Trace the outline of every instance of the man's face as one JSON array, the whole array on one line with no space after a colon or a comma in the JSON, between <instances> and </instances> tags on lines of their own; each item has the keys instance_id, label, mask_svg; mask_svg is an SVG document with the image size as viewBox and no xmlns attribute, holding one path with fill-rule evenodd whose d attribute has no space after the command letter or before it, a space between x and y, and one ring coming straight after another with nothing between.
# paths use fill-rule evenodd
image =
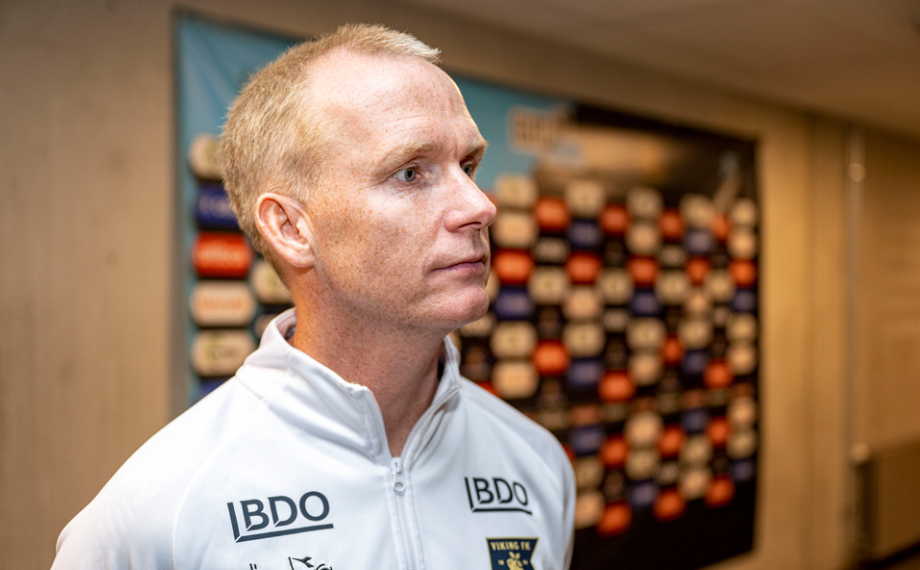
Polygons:
<instances>
[{"instance_id":1,"label":"man's face","mask_svg":"<svg viewBox=\"0 0 920 570\"><path fill-rule=\"evenodd\" d=\"M454 83L438 67L419 60L337 53L320 60L312 70L314 88L307 102L331 122L331 131L317 186L312 188L307 207L313 227L316 259L313 275L344 317L356 322L418 327L443 333L482 316L489 306L485 286L489 270L488 226L495 220L495 207L471 179L484 151L484 142Z\"/></svg>"}]
</instances>

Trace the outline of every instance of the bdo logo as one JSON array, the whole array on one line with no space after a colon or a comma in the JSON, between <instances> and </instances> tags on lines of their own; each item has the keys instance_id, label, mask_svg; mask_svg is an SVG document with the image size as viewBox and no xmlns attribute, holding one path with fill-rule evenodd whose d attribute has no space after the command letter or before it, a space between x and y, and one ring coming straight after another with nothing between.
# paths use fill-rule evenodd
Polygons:
<instances>
[{"instance_id":1,"label":"bdo logo","mask_svg":"<svg viewBox=\"0 0 920 570\"><path fill-rule=\"evenodd\" d=\"M464 481L471 511L476 512L507 512L512 511L521 512L531 515L532 511L528 508L529 500L527 490L521 482L511 481L498 477L489 478L471 477L464 477Z\"/></svg>"},{"instance_id":2,"label":"bdo logo","mask_svg":"<svg viewBox=\"0 0 920 570\"><path fill-rule=\"evenodd\" d=\"M235 542L242 542L286 535L334 528L332 523L315 524L326 519L330 511L329 501L322 493L311 491L302 495L298 501L285 496L277 496L269 497L265 500L257 499L242 500L237 503L231 502L227 504Z\"/></svg>"}]
</instances>

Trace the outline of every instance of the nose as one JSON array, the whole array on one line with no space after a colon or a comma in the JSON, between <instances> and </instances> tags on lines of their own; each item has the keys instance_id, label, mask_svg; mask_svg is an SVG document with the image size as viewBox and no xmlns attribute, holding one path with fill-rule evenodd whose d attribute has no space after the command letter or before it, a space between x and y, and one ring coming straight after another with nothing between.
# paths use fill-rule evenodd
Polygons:
<instances>
[{"instance_id":1,"label":"nose","mask_svg":"<svg viewBox=\"0 0 920 570\"><path fill-rule=\"evenodd\" d=\"M495 205L486 193L481 191L474 181L466 175L463 171L458 168L459 172L451 192L451 206L446 218L447 229L451 231L461 231L465 229L481 229L489 227L495 221L497 210Z\"/></svg>"}]
</instances>

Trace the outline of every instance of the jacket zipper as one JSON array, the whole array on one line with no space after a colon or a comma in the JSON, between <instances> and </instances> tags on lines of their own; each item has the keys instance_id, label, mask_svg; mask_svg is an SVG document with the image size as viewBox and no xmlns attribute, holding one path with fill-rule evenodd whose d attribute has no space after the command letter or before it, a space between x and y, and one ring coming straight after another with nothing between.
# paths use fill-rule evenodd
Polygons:
<instances>
[{"instance_id":1,"label":"jacket zipper","mask_svg":"<svg viewBox=\"0 0 920 570\"><path fill-rule=\"evenodd\" d=\"M393 477L392 489L394 494L394 501L397 511L397 517L403 539L403 548L406 555L407 570L418 570L418 563L414 546L414 542L410 537L410 524L406 493L407 489L406 476L406 463L402 457L391 458L391 470ZM403 448L403 456L409 458L414 449L411 445L428 426L435 411L439 409L459 388L455 387L437 397L419 420L409 435ZM371 406L376 408L376 413L378 428L383 436L382 440L384 449L388 450L381 413L375 402ZM389 455L388 451L383 452Z\"/></svg>"},{"instance_id":2,"label":"jacket zipper","mask_svg":"<svg viewBox=\"0 0 920 570\"><path fill-rule=\"evenodd\" d=\"M395 494L395 501L397 509L397 516L400 528L400 533L403 538L403 544L406 555L407 565L407 570L416 570L418 566L413 542L409 536L410 528L408 517L405 492L406 492L405 476L402 463L401 458L397 457L392 459L391 465L393 474L393 490Z\"/></svg>"}]
</instances>

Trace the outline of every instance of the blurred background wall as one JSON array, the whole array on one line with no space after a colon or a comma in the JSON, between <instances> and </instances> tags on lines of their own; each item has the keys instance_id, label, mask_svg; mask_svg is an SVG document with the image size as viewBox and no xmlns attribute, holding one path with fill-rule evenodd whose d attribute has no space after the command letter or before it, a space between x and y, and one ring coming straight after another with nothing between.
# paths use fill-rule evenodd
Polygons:
<instances>
[{"instance_id":1,"label":"blurred background wall","mask_svg":"<svg viewBox=\"0 0 920 570\"><path fill-rule=\"evenodd\" d=\"M0 441L0 567L45 568L51 565L57 534L141 443L181 410L186 392L176 389L175 354L184 347L173 317L186 301L177 294L176 216L173 153L172 3L158 0L119 1L1 0L0 9ZM856 130L848 120L600 56L594 53L400 2L297 0L189 0L183 7L292 35L309 35L349 21L374 21L407 31L442 49L445 67L478 77L757 139L762 209L762 447L756 547L752 554L719 565L726 569L836 569L847 565L853 536L849 444L860 440L876 447L920 436L920 253L920 131L865 125Z\"/></svg>"}]
</instances>

